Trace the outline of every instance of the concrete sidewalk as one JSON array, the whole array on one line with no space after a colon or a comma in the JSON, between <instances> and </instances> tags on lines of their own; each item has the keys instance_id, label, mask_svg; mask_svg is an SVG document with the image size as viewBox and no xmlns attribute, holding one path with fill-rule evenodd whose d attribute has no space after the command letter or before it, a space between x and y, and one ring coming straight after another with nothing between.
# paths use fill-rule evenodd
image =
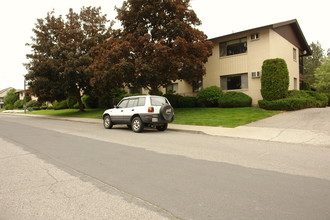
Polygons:
<instances>
[{"instance_id":1,"label":"concrete sidewalk","mask_svg":"<svg viewBox=\"0 0 330 220\"><path fill-rule=\"evenodd\" d=\"M208 135L229 137L238 138L252 139L266 141L271 141L288 143L301 144L306 144L317 145L326 147L330 147L330 135L329 131L315 130L289 128L269 127L266 125L262 127L258 126L248 125L241 126L234 128L217 127L209 126L183 125L176 124L170 123L168 129L168 130L175 131L189 132L199 134L204 134ZM36 115L18 114L13 115L19 116L36 117L57 120L62 120L89 123L102 124L102 119L82 118L67 117L49 116ZM0 113L8 115L14 113Z\"/></svg>"}]
</instances>

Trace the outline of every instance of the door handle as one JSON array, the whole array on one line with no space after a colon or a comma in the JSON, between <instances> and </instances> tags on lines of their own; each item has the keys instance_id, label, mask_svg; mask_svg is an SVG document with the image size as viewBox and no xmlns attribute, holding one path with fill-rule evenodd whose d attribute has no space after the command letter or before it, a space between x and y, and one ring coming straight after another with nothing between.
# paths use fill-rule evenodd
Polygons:
<instances>
[{"instance_id":1,"label":"door handle","mask_svg":"<svg viewBox=\"0 0 330 220\"><path fill-rule=\"evenodd\" d=\"M133 109L130 111L134 111L134 109Z\"/></svg>"}]
</instances>

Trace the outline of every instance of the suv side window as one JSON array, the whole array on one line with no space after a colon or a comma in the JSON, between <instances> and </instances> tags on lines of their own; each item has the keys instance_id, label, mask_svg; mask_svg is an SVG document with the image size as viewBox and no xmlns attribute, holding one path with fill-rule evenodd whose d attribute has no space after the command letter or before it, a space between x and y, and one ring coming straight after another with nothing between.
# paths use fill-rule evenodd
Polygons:
<instances>
[{"instance_id":1,"label":"suv side window","mask_svg":"<svg viewBox=\"0 0 330 220\"><path fill-rule=\"evenodd\" d=\"M120 108L126 108L128 101L127 99L123 100L118 104L119 109Z\"/></svg>"},{"instance_id":2,"label":"suv side window","mask_svg":"<svg viewBox=\"0 0 330 220\"><path fill-rule=\"evenodd\" d=\"M165 97L151 97L151 105L154 106L161 106L165 104L169 104L166 99Z\"/></svg>"},{"instance_id":3,"label":"suv side window","mask_svg":"<svg viewBox=\"0 0 330 220\"><path fill-rule=\"evenodd\" d=\"M139 99L129 99L128 103L127 108L129 108L137 106L138 100Z\"/></svg>"},{"instance_id":4,"label":"suv side window","mask_svg":"<svg viewBox=\"0 0 330 220\"><path fill-rule=\"evenodd\" d=\"M144 106L146 101L146 98L145 97L141 97L138 99L138 103L137 106Z\"/></svg>"}]
</instances>

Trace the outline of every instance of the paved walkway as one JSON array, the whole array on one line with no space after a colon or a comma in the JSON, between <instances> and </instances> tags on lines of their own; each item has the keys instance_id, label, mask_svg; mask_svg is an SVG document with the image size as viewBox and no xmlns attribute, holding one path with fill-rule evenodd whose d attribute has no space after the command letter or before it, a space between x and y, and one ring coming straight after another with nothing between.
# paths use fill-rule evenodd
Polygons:
<instances>
[{"instance_id":1,"label":"paved walkway","mask_svg":"<svg viewBox=\"0 0 330 220\"><path fill-rule=\"evenodd\" d=\"M170 123L168 128L169 130L180 131L212 135L229 137L253 139L259 140L301 144L321 145L320 146L330 147L330 107L326 108L321 108L307 109L298 111L282 113L250 124L233 128L205 126L183 125ZM101 119L80 118L47 116L17 114L15 114L17 115L35 117L40 117L53 119L93 123L102 123ZM1 113L4 114L11 114L9 113Z\"/></svg>"}]
</instances>

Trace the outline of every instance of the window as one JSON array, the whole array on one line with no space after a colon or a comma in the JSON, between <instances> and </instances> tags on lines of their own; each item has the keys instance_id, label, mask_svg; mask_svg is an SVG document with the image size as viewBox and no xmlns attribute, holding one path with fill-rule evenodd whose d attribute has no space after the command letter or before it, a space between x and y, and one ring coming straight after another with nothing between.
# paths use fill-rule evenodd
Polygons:
<instances>
[{"instance_id":1,"label":"window","mask_svg":"<svg viewBox=\"0 0 330 220\"><path fill-rule=\"evenodd\" d=\"M192 84L193 88L193 92L198 92L202 90L202 84L203 84L202 80L197 81L193 82L193 86Z\"/></svg>"},{"instance_id":2,"label":"window","mask_svg":"<svg viewBox=\"0 0 330 220\"><path fill-rule=\"evenodd\" d=\"M247 38L245 37L243 38L242 38L230 41L220 43L220 55L221 57L226 56L228 56L247 52Z\"/></svg>"},{"instance_id":3,"label":"window","mask_svg":"<svg viewBox=\"0 0 330 220\"><path fill-rule=\"evenodd\" d=\"M145 104L146 98L144 97L142 97L138 99L138 103L137 106L144 106Z\"/></svg>"},{"instance_id":4,"label":"window","mask_svg":"<svg viewBox=\"0 0 330 220\"><path fill-rule=\"evenodd\" d=\"M174 83L172 84L168 86L167 85L166 92L168 94L172 94L177 93L178 89L178 83Z\"/></svg>"},{"instance_id":5,"label":"window","mask_svg":"<svg viewBox=\"0 0 330 220\"><path fill-rule=\"evenodd\" d=\"M128 101L126 98L125 100L124 100L118 104L118 107L121 108L126 108Z\"/></svg>"},{"instance_id":6,"label":"window","mask_svg":"<svg viewBox=\"0 0 330 220\"><path fill-rule=\"evenodd\" d=\"M293 60L296 61L297 59L297 52L296 48L293 48Z\"/></svg>"},{"instance_id":7,"label":"window","mask_svg":"<svg viewBox=\"0 0 330 220\"><path fill-rule=\"evenodd\" d=\"M165 97L151 97L151 105L154 106L162 106L164 104L168 104L168 103Z\"/></svg>"},{"instance_id":8,"label":"window","mask_svg":"<svg viewBox=\"0 0 330 220\"><path fill-rule=\"evenodd\" d=\"M261 72L259 71L255 71L257 72L252 72L252 78L260 78L261 74Z\"/></svg>"},{"instance_id":9,"label":"window","mask_svg":"<svg viewBox=\"0 0 330 220\"><path fill-rule=\"evenodd\" d=\"M127 105L128 109L129 108L137 106L138 100L139 99L130 99Z\"/></svg>"},{"instance_id":10,"label":"window","mask_svg":"<svg viewBox=\"0 0 330 220\"><path fill-rule=\"evenodd\" d=\"M248 89L248 74L246 73L242 74L233 75L221 76L220 79L220 84L222 89L225 90L233 90L244 89Z\"/></svg>"},{"instance_id":11,"label":"window","mask_svg":"<svg viewBox=\"0 0 330 220\"><path fill-rule=\"evenodd\" d=\"M255 40L259 39L259 34L257 33L251 35L251 40Z\"/></svg>"}]
</instances>

